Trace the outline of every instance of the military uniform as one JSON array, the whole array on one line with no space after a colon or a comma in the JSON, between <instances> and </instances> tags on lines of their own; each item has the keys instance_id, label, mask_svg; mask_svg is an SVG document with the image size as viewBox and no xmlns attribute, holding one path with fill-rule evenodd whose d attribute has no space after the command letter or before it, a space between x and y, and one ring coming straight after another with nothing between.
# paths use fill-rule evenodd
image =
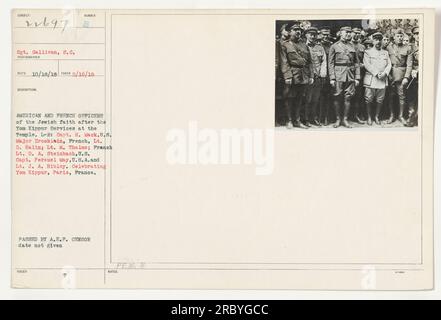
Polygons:
<instances>
[{"instance_id":1,"label":"military uniform","mask_svg":"<svg viewBox=\"0 0 441 320\"><path fill-rule=\"evenodd\" d=\"M387 48L391 60L392 66L392 71L390 75L390 80L394 83L402 81L404 78L408 78L410 77L413 64L413 56L411 47L406 45L398 45L392 42Z\"/></svg>"},{"instance_id":2,"label":"military uniform","mask_svg":"<svg viewBox=\"0 0 441 320\"><path fill-rule=\"evenodd\" d=\"M384 35L382 41L382 48L387 51L387 48L391 42L391 35L389 32L391 31L387 31ZM390 92L391 90L390 85L390 81L388 81L385 92L385 99L384 99L386 106L389 106L390 100ZM389 112L389 107L387 108L383 108L382 113L381 111L380 117L384 116L385 117L387 116L386 113Z\"/></svg>"},{"instance_id":3,"label":"military uniform","mask_svg":"<svg viewBox=\"0 0 441 320\"><path fill-rule=\"evenodd\" d=\"M306 121L310 121L316 125L320 125L318 108L322 89L324 80L327 75L327 59L325 50L320 44L306 43L310 51L314 82L308 85L306 92L306 105L307 103ZM317 28L312 27L306 32L313 32L317 33Z\"/></svg>"},{"instance_id":4,"label":"military uniform","mask_svg":"<svg viewBox=\"0 0 441 320\"><path fill-rule=\"evenodd\" d=\"M276 39L275 44L275 64L276 74L278 70L280 65L280 59L281 43L281 39Z\"/></svg>"},{"instance_id":5,"label":"military uniform","mask_svg":"<svg viewBox=\"0 0 441 320\"><path fill-rule=\"evenodd\" d=\"M281 49L281 69L285 83L284 91L285 107L286 114L288 119L288 123L291 123L292 119L294 118L298 126L304 126L300 124L300 109L303 103L303 99L305 94L306 85L309 83L313 76L310 51L304 42L300 41L300 39L292 39L283 43ZM300 26L295 25L291 29L298 28ZM286 83L287 79L291 81L291 84Z\"/></svg>"},{"instance_id":6,"label":"military uniform","mask_svg":"<svg viewBox=\"0 0 441 320\"><path fill-rule=\"evenodd\" d=\"M390 96L389 107L391 112L389 122L393 122L393 103L395 96L398 96L399 102L399 113L398 117L400 121L404 122L403 114L406 102L405 89L402 83L403 79L408 79L410 78L413 65L413 56L412 51L410 46L394 43L388 44L387 50L389 54L392 65L392 69L389 75L390 85Z\"/></svg>"},{"instance_id":7,"label":"military uniform","mask_svg":"<svg viewBox=\"0 0 441 320\"><path fill-rule=\"evenodd\" d=\"M334 97L334 103L337 121L335 127L339 126L341 121L340 108L340 99L343 95L344 105L343 124L348 127L347 119L350 107L350 101L355 93L355 81L360 79L360 70L359 63L356 51L352 44L341 39L330 47L329 54L329 71L330 81L335 81L334 89L333 93ZM351 27L342 27L341 31L351 32Z\"/></svg>"},{"instance_id":8,"label":"military uniform","mask_svg":"<svg viewBox=\"0 0 441 320\"><path fill-rule=\"evenodd\" d=\"M353 101L354 107L355 119L360 123L364 123L360 118L361 114L363 113L362 110L363 105L364 87L360 85L356 86ZM357 58L359 62L360 74L360 79L363 79L365 68L364 70L363 59L365 50L365 46L363 44L359 43L354 43L353 41L352 45L353 45L356 52Z\"/></svg>"},{"instance_id":9,"label":"military uniform","mask_svg":"<svg viewBox=\"0 0 441 320\"><path fill-rule=\"evenodd\" d=\"M280 29L280 36L277 37L275 43L275 52L276 50L275 57L275 61L276 73L277 71L280 75L281 78L280 69L280 61L281 49L283 42L287 41L288 40L286 35L285 35L282 33L287 31L286 30L287 24L283 24Z\"/></svg>"},{"instance_id":10,"label":"military uniform","mask_svg":"<svg viewBox=\"0 0 441 320\"><path fill-rule=\"evenodd\" d=\"M329 55L330 46L332 45L332 42L325 40L324 39L321 43L321 44L324 49L327 56Z\"/></svg>"},{"instance_id":11,"label":"military uniform","mask_svg":"<svg viewBox=\"0 0 441 320\"><path fill-rule=\"evenodd\" d=\"M326 53L327 56L329 53L330 46L333 44L331 40L331 32L329 27L325 26L320 29L321 35L322 33L323 38L320 44L322 45Z\"/></svg>"},{"instance_id":12,"label":"military uniform","mask_svg":"<svg viewBox=\"0 0 441 320\"><path fill-rule=\"evenodd\" d=\"M364 76L363 83L365 90L364 96L365 100L368 119L368 124L372 125L371 114L372 104L375 102L376 104L375 120L376 124L380 124L379 120L379 116L381 109L385 97L386 87L388 83L388 75L391 69L391 63L388 52L382 48L378 49L374 47L365 51L363 59L363 63L366 71ZM378 32L373 34L374 37L382 39L382 34ZM381 77L377 76L381 74Z\"/></svg>"},{"instance_id":13,"label":"military uniform","mask_svg":"<svg viewBox=\"0 0 441 320\"><path fill-rule=\"evenodd\" d=\"M344 95L345 99L351 98L355 93L355 80L360 80L360 70L354 47L349 42L345 43L340 40L330 47L329 56L329 70L330 80L336 80L336 87L334 91L334 96L336 97Z\"/></svg>"},{"instance_id":14,"label":"military uniform","mask_svg":"<svg viewBox=\"0 0 441 320\"><path fill-rule=\"evenodd\" d=\"M364 64L366 71L363 81L364 87L369 88L376 89L380 89L384 90L388 83L387 77L380 79L375 76L381 72L385 73L388 75L391 69L391 61L389 55L387 51L383 49L379 50L375 48L370 49L365 51L364 60Z\"/></svg>"},{"instance_id":15,"label":"military uniform","mask_svg":"<svg viewBox=\"0 0 441 320\"><path fill-rule=\"evenodd\" d=\"M364 40L363 44L365 48L365 50L369 49L373 47L373 44L372 39L371 41L368 37L366 40Z\"/></svg>"},{"instance_id":16,"label":"military uniform","mask_svg":"<svg viewBox=\"0 0 441 320\"><path fill-rule=\"evenodd\" d=\"M389 47L391 35L387 33L386 33L383 38L382 45L383 49L387 50L388 45Z\"/></svg>"},{"instance_id":17,"label":"military uniform","mask_svg":"<svg viewBox=\"0 0 441 320\"><path fill-rule=\"evenodd\" d=\"M360 73L362 77L363 75L363 70L364 72L363 65L363 60L365 49L366 49L364 45L360 43L352 43L356 52L359 63L360 69Z\"/></svg>"},{"instance_id":18,"label":"military uniform","mask_svg":"<svg viewBox=\"0 0 441 320\"><path fill-rule=\"evenodd\" d=\"M281 53L281 69L284 79L292 79L292 83L296 85L303 85L307 84L313 75L311 63L311 56L308 48L305 43L301 41L295 42L290 40L283 43ZM296 90L291 90L292 97L296 97L298 93L294 92Z\"/></svg>"},{"instance_id":19,"label":"military uniform","mask_svg":"<svg viewBox=\"0 0 441 320\"><path fill-rule=\"evenodd\" d=\"M287 40L281 39L276 39L275 46L275 72L276 102L277 100L276 107L277 108L276 115L276 123L283 124L285 121L283 113L280 109L283 109L283 97L284 79L281 70L281 50L282 44Z\"/></svg>"},{"instance_id":20,"label":"military uniform","mask_svg":"<svg viewBox=\"0 0 441 320\"><path fill-rule=\"evenodd\" d=\"M331 96L332 89L330 84L329 73L325 72L327 73L325 79L323 79L322 89L320 98L320 102L319 121L325 125L329 124L328 123L329 115L329 105L332 100L332 94ZM327 71L329 67L329 52L330 48L333 43L326 39L322 39L321 43L326 55ZM330 35L330 29L326 27L321 29L322 35Z\"/></svg>"},{"instance_id":21,"label":"military uniform","mask_svg":"<svg viewBox=\"0 0 441 320\"><path fill-rule=\"evenodd\" d=\"M408 126L416 126L418 123L418 89L419 67L419 50L418 43L412 45L413 66L411 74L412 79L407 90L407 95L409 107L409 113ZM412 32L419 32L417 27L414 27Z\"/></svg>"}]
</instances>

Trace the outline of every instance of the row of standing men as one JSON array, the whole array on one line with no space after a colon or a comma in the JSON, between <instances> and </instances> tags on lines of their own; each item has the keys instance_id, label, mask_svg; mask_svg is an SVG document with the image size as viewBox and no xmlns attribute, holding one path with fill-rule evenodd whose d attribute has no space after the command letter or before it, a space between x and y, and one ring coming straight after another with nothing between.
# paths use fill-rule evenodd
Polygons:
<instances>
[{"instance_id":1,"label":"row of standing men","mask_svg":"<svg viewBox=\"0 0 441 320\"><path fill-rule=\"evenodd\" d=\"M306 129L312 126L327 126L330 119L335 120L333 127L343 126L351 128L350 122L371 125L375 122L377 125L390 124L398 120L403 126L416 126L418 122L418 60L419 27L413 27L412 32L414 43L402 43L406 35L402 29L393 30L391 39L378 32L373 32L362 45L361 40L362 29L343 26L339 32L340 39L333 44L329 27L318 29L312 26L305 30L295 22L288 31L285 24L280 31L280 38L276 40L276 86L281 88L281 106L285 117L284 122L288 128L297 127ZM333 115L329 112L331 104L334 111ZM394 107L398 99L398 108ZM388 106L383 110L383 103Z\"/></svg>"}]
</instances>

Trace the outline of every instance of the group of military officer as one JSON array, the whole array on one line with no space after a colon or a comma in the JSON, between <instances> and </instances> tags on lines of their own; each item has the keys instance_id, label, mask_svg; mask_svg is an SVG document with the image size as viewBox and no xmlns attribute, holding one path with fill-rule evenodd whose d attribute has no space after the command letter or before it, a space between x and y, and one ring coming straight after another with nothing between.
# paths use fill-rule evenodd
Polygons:
<instances>
[{"instance_id":1,"label":"group of military officer","mask_svg":"<svg viewBox=\"0 0 441 320\"><path fill-rule=\"evenodd\" d=\"M402 29L395 29L390 37L375 31L362 42L365 31L359 28L341 27L339 31L339 40L333 43L329 27L316 28L312 26L304 30L299 23L295 23L289 28L283 25L276 43L276 79L282 87L282 103L287 128L299 127L306 129L312 126L328 126L329 106L333 106L335 120L333 127L351 127L350 122L370 125L374 123L378 125L389 124L398 121L405 126L416 126L418 122L417 114L418 90L418 59L419 27L412 28L412 42ZM388 113L385 120L382 108L386 102ZM398 108L395 108L395 100L398 100ZM406 36L409 43L404 43Z\"/></svg>"}]
</instances>

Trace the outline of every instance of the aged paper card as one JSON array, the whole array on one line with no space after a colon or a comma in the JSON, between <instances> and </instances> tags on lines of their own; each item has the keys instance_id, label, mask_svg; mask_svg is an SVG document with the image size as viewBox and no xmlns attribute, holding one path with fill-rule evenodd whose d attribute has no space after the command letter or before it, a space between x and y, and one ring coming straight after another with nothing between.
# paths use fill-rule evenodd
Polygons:
<instances>
[{"instance_id":1,"label":"aged paper card","mask_svg":"<svg viewBox=\"0 0 441 320\"><path fill-rule=\"evenodd\" d=\"M433 215L434 11L427 9L380 10L369 12L353 10L213 10L209 11L135 10L31 10L13 10L13 124L13 247L12 286L18 288L209 288L242 289L415 290L433 288Z\"/></svg>"}]
</instances>

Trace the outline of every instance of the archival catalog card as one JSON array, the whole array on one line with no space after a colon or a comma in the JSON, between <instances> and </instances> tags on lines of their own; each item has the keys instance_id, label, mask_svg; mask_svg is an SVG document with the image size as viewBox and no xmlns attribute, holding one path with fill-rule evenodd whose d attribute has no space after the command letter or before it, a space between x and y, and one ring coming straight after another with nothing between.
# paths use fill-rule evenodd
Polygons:
<instances>
[{"instance_id":1,"label":"archival catalog card","mask_svg":"<svg viewBox=\"0 0 441 320\"><path fill-rule=\"evenodd\" d=\"M431 9L373 10L155 10L19 9L12 11L13 185L12 287L19 288L166 288L205 289L427 290L433 288L433 168L435 13Z\"/></svg>"}]
</instances>

